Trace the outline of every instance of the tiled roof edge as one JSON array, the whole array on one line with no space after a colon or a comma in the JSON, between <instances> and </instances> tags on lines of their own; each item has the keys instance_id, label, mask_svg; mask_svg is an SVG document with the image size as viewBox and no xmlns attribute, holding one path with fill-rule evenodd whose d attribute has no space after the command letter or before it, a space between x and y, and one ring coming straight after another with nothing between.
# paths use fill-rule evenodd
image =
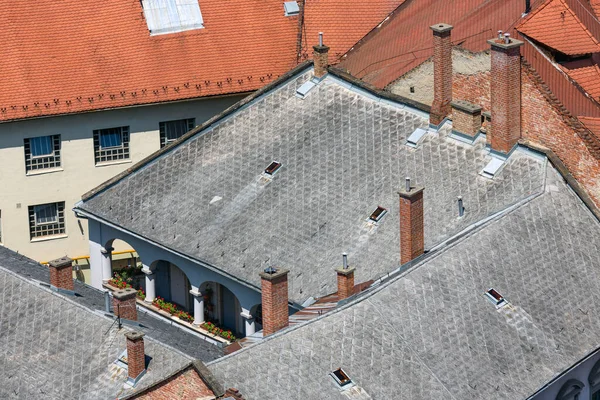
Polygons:
<instances>
[{"instance_id":1,"label":"tiled roof edge","mask_svg":"<svg viewBox=\"0 0 600 400\"><path fill-rule=\"evenodd\" d=\"M382 90L353 76L341 69L334 67L329 67L328 69L329 73L350 83L379 97L396 102L406 104L429 114L431 110L431 106L421 103L409 98L394 94L388 91Z\"/></svg>"},{"instance_id":2,"label":"tiled roof edge","mask_svg":"<svg viewBox=\"0 0 600 400\"><path fill-rule=\"evenodd\" d=\"M123 400L132 399L146 393L151 390L156 388L168 380L175 377L180 374L191 368L193 364L191 361L162 379L155 382L148 386L142 388L138 390L132 392L122 397L118 397L118 400Z\"/></svg>"},{"instance_id":3,"label":"tiled roof edge","mask_svg":"<svg viewBox=\"0 0 600 400\"><path fill-rule=\"evenodd\" d=\"M104 191L132 173L137 171L156 159L178 147L192 137L214 124L220 121L254 100L278 86L300 72L312 65L312 61L305 61L286 73L282 75L274 81L241 100L197 127L188 132L171 145L166 146L151 154L124 171L111 178L98 186L82 195L82 200L85 201Z\"/></svg>"},{"instance_id":4,"label":"tiled roof edge","mask_svg":"<svg viewBox=\"0 0 600 400\"><path fill-rule=\"evenodd\" d=\"M591 198L575 178L574 178L560 158L550 149L536 144L528 140L521 139L518 143L534 151L544 154L570 187L599 222L600 222L600 211Z\"/></svg>"}]
</instances>

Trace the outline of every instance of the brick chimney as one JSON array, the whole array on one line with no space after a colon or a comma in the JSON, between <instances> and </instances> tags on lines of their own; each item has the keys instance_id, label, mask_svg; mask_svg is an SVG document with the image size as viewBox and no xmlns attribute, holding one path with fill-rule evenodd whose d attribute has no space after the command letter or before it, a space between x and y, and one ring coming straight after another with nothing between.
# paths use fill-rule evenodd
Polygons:
<instances>
[{"instance_id":1,"label":"brick chimney","mask_svg":"<svg viewBox=\"0 0 600 400\"><path fill-rule=\"evenodd\" d=\"M354 275L355 267L349 267L347 261L347 255L345 252L343 255L343 266L336 269L337 275L337 288L338 300L342 300L349 297L353 294L354 286Z\"/></svg>"},{"instance_id":2,"label":"brick chimney","mask_svg":"<svg viewBox=\"0 0 600 400\"><path fill-rule=\"evenodd\" d=\"M73 278L72 271L72 259L66 256L53 260L49 262L50 278L50 284L52 289L62 291L73 292L74 288Z\"/></svg>"},{"instance_id":3,"label":"brick chimney","mask_svg":"<svg viewBox=\"0 0 600 400\"><path fill-rule=\"evenodd\" d=\"M482 124L481 116L482 108L479 106L463 100L452 101L452 114L453 132L456 133L473 138L478 134Z\"/></svg>"},{"instance_id":4,"label":"brick chimney","mask_svg":"<svg viewBox=\"0 0 600 400\"><path fill-rule=\"evenodd\" d=\"M502 35L499 31L499 37L488 41L491 46L491 72L490 76L491 104L491 149L496 152L507 154L515 146L521 135L520 128L521 99L520 68L520 47L524 42L510 38L509 34Z\"/></svg>"},{"instance_id":5,"label":"brick chimney","mask_svg":"<svg viewBox=\"0 0 600 400\"><path fill-rule=\"evenodd\" d=\"M423 187L415 187L411 186L409 177L406 180L406 187L398 192L399 196L400 224L400 241L401 265L406 263L416 258L424 253L424 227L423 204Z\"/></svg>"},{"instance_id":6,"label":"brick chimney","mask_svg":"<svg viewBox=\"0 0 600 400\"><path fill-rule=\"evenodd\" d=\"M127 354L128 376L128 383L134 386L136 384L146 371L145 358L144 333L134 331L125 333L127 341Z\"/></svg>"},{"instance_id":7,"label":"brick chimney","mask_svg":"<svg viewBox=\"0 0 600 400\"><path fill-rule=\"evenodd\" d=\"M261 279L262 312L263 324L263 336L268 336L289 325L288 300L288 282L287 277L289 270L270 267L264 270L264 272L260 273Z\"/></svg>"},{"instance_id":8,"label":"brick chimney","mask_svg":"<svg viewBox=\"0 0 600 400\"><path fill-rule=\"evenodd\" d=\"M136 299L137 291L132 288L125 288L127 289L118 290L113 293L113 311L115 315L119 316L124 319L130 320L137 321L137 316Z\"/></svg>"},{"instance_id":9,"label":"brick chimney","mask_svg":"<svg viewBox=\"0 0 600 400\"><path fill-rule=\"evenodd\" d=\"M314 74L315 78L322 78L327 72L328 60L328 56L329 48L323 44L323 34L321 31L319 34L319 45L313 46Z\"/></svg>"},{"instance_id":10,"label":"brick chimney","mask_svg":"<svg viewBox=\"0 0 600 400\"><path fill-rule=\"evenodd\" d=\"M430 126L437 128L441 124L445 117L449 115L450 111L450 104L452 100L452 53L451 32L453 26L441 23L429 27L433 30L434 53L434 99L430 114Z\"/></svg>"}]
</instances>

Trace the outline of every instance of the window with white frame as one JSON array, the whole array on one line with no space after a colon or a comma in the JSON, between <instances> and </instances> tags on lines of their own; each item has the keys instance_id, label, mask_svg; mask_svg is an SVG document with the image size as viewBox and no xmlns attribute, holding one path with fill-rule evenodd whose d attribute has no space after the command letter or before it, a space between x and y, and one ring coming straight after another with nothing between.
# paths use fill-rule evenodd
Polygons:
<instances>
[{"instance_id":1,"label":"window with white frame","mask_svg":"<svg viewBox=\"0 0 600 400\"><path fill-rule=\"evenodd\" d=\"M61 165L61 144L60 135L50 135L48 136L44 136L24 139L25 163L27 172L60 167Z\"/></svg>"},{"instance_id":2,"label":"window with white frame","mask_svg":"<svg viewBox=\"0 0 600 400\"><path fill-rule=\"evenodd\" d=\"M65 218L64 214L65 202L58 202L29 206L28 208L29 214L30 236L31 239L42 237L64 234L66 232L65 227Z\"/></svg>"},{"instance_id":3,"label":"window with white frame","mask_svg":"<svg viewBox=\"0 0 600 400\"><path fill-rule=\"evenodd\" d=\"M204 28L203 20L198 0L143 0L141 1L147 25L151 35L174 33L183 31Z\"/></svg>"},{"instance_id":4,"label":"window with white frame","mask_svg":"<svg viewBox=\"0 0 600 400\"><path fill-rule=\"evenodd\" d=\"M195 118L185 119L162 122L159 123L160 139L161 144L161 148L172 142L176 140L195 127Z\"/></svg>"},{"instance_id":5,"label":"window with white frame","mask_svg":"<svg viewBox=\"0 0 600 400\"><path fill-rule=\"evenodd\" d=\"M129 159L130 155L129 148L129 126L121 127L94 130L93 134L94 144L95 163L98 164L102 163Z\"/></svg>"}]
</instances>

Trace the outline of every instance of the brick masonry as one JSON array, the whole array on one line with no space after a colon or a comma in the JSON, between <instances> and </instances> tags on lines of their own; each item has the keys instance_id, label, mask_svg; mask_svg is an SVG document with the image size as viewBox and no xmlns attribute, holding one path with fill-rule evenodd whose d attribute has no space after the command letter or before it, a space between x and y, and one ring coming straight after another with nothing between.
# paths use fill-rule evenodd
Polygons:
<instances>
[{"instance_id":1,"label":"brick masonry","mask_svg":"<svg viewBox=\"0 0 600 400\"><path fill-rule=\"evenodd\" d=\"M490 78L492 125L491 145L493 150L506 154L515 146L521 136L521 129L520 112L521 108L520 59L520 46L524 43L511 38L510 44L499 43L495 40L488 41L491 45L491 71Z\"/></svg>"},{"instance_id":2,"label":"brick masonry","mask_svg":"<svg viewBox=\"0 0 600 400\"><path fill-rule=\"evenodd\" d=\"M452 100L452 52L451 33L452 27L448 25L440 24L430 27L433 31L434 58L434 98L430 114L430 123L434 125L439 125L445 117L449 115L451 110L450 104Z\"/></svg>"},{"instance_id":3,"label":"brick masonry","mask_svg":"<svg viewBox=\"0 0 600 400\"><path fill-rule=\"evenodd\" d=\"M269 274L265 272L260 274L261 278L262 313L263 323L263 335L268 336L288 326L289 324L288 299L288 270L279 269L275 274Z\"/></svg>"},{"instance_id":4,"label":"brick masonry","mask_svg":"<svg viewBox=\"0 0 600 400\"><path fill-rule=\"evenodd\" d=\"M327 67L329 64L328 59L329 47L325 46L317 46L319 45L313 47L314 72L314 75L318 78L323 77L327 72Z\"/></svg>"},{"instance_id":5,"label":"brick masonry","mask_svg":"<svg viewBox=\"0 0 600 400\"><path fill-rule=\"evenodd\" d=\"M400 246L401 264L404 264L423 254L424 252L424 228L423 205L423 188L411 188L411 192L399 191L400 227Z\"/></svg>"},{"instance_id":6,"label":"brick masonry","mask_svg":"<svg viewBox=\"0 0 600 400\"><path fill-rule=\"evenodd\" d=\"M127 353L128 375L129 378L134 379L138 377L145 369L145 352L144 339L143 341L144 334L140 332L127 332L125 335L127 339Z\"/></svg>"},{"instance_id":7,"label":"brick masonry","mask_svg":"<svg viewBox=\"0 0 600 400\"><path fill-rule=\"evenodd\" d=\"M73 291L74 287L72 269L72 260L67 257L63 257L49 262L50 278L50 283L52 287L66 290Z\"/></svg>"},{"instance_id":8,"label":"brick masonry","mask_svg":"<svg viewBox=\"0 0 600 400\"><path fill-rule=\"evenodd\" d=\"M354 274L355 268L351 267L347 269L340 268L336 269L337 275L337 289L338 299L341 300L349 297L353 294L354 286Z\"/></svg>"},{"instance_id":9,"label":"brick masonry","mask_svg":"<svg viewBox=\"0 0 600 400\"><path fill-rule=\"evenodd\" d=\"M478 133L482 125L481 114L481 107L467 102L463 100L459 100L452 103L452 114L453 130L466 135L473 137ZM465 107L458 106L463 104Z\"/></svg>"},{"instance_id":10,"label":"brick masonry","mask_svg":"<svg viewBox=\"0 0 600 400\"><path fill-rule=\"evenodd\" d=\"M484 112L490 110L490 71L479 72L479 73L470 75L457 73L453 74L453 99L464 100L481 106Z\"/></svg>"},{"instance_id":11,"label":"brick masonry","mask_svg":"<svg viewBox=\"0 0 600 400\"><path fill-rule=\"evenodd\" d=\"M196 371L192 367L164 381L160 384L149 391L145 392L133 398L144 400L152 400L179 399L183 400L212 399L215 397L214 393L210 390Z\"/></svg>"},{"instance_id":12,"label":"brick masonry","mask_svg":"<svg viewBox=\"0 0 600 400\"><path fill-rule=\"evenodd\" d=\"M137 290L130 288L119 290L113 292L113 297L112 301L113 309L114 314L121 317L121 318L130 320L137 321L137 315L136 300Z\"/></svg>"}]
</instances>

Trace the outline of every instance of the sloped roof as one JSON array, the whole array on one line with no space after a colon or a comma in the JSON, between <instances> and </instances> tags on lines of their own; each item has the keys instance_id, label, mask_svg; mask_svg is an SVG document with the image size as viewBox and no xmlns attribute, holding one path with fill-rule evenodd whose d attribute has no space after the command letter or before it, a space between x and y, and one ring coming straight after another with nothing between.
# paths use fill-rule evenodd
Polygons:
<instances>
[{"instance_id":1,"label":"sloped roof","mask_svg":"<svg viewBox=\"0 0 600 400\"><path fill-rule=\"evenodd\" d=\"M490 181L478 174L490 159L483 139L471 146L448 137L450 129L446 126L439 135L427 135L416 150L403 145L416 128L428 128L428 115L353 88L349 83L331 75L310 91L304 100L296 96L296 90L313 75L311 70L301 72L217 123L189 133L182 140L135 167L133 172L98 190L76 207L96 218L101 218L173 250L209 264L256 287L260 286L259 272L271 264L290 269L289 295L292 301L303 303L306 298L326 295L337 290L334 269L340 262L340 254L347 251L351 263L358 266L356 281L361 282L376 278L397 268L399 263L398 189L409 175L416 183L425 186L425 208L440 211L425 218L425 233L427 249L446 239L468 226L541 190L543 170L540 160L516 152L498 177ZM261 179L261 173L275 159L283 164L271 182ZM377 228L365 221L379 205L389 210ZM464 218L457 219L456 198L460 194L469 209Z\"/></svg>"},{"instance_id":2,"label":"sloped roof","mask_svg":"<svg viewBox=\"0 0 600 400\"><path fill-rule=\"evenodd\" d=\"M564 54L571 55L576 55L600 52L600 45L591 33L571 9L564 0L548 0L528 16L517 27L518 31L543 44Z\"/></svg>"},{"instance_id":3,"label":"sloped roof","mask_svg":"<svg viewBox=\"0 0 600 400\"><path fill-rule=\"evenodd\" d=\"M0 398L31 399L35 398L68 399L100 399L115 398L143 388L163 379L191 362L191 358L145 336L145 352L151 359L146 373L133 390L125 388L124 384L127 379L127 371L116 366L114 362L126 348L125 334L129 328L118 330L118 325L111 319L96 313L7 270L3 266L16 258L24 259L0 246L0 345ZM31 260L26 263L36 264Z\"/></svg>"},{"instance_id":4,"label":"sloped roof","mask_svg":"<svg viewBox=\"0 0 600 400\"><path fill-rule=\"evenodd\" d=\"M281 331L257 344L211 363L207 366L224 385L237 387L247 398L276 399L284 389L288 399L349 399L335 385L329 373L340 367L369 395L357 398L389 398L408 399L523 400L598 347L600 340L599 302L600 294L600 225L571 191L552 167L548 167L546 188L543 194L487 225L477 232L446 248L382 287L358 299L341 309L293 329ZM500 292L511 305L497 310L484 294L491 286Z\"/></svg>"},{"instance_id":5,"label":"sloped roof","mask_svg":"<svg viewBox=\"0 0 600 400\"><path fill-rule=\"evenodd\" d=\"M170 34L150 36L140 0L68 1L39 0L34 7L25 2L18 2L0 10L0 35L5 38L0 66L4 78L0 82L0 121L61 114L253 91L272 81L292 68L297 63L298 17L285 17L281 0L245 1L228 4L215 0L201 0L200 5L205 28ZM344 52L386 16L392 7L403 0L379 0L367 8L363 2L348 3L343 16L331 17L342 8L342 1L309 2L306 44L311 47L318 41L318 30L324 31L333 53Z\"/></svg>"},{"instance_id":6,"label":"sloped roof","mask_svg":"<svg viewBox=\"0 0 600 400\"><path fill-rule=\"evenodd\" d=\"M590 0L590 4L595 13L597 18L600 19L600 0Z\"/></svg>"},{"instance_id":7,"label":"sloped roof","mask_svg":"<svg viewBox=\"0 0 600 400\"><path fill-rule=\"evenodd\" d=\"M595 99L600 101L600 69L598 65L589 59L589 65L585 65L577 68L568 68L563 65L561 68L574 80L590 95Z\"/></svg>"},{"instance_id":8,"label":"sloped roof","mask_svg":"<svg viewBox=\"0 0 600 400\"><path fill-rule=\"evenodd\" d=\"M599 140L600 138L600 118L597 118L580 116L578 118Z\"/></svg>"},{"instance_id":9,"label":"sloped roof","mask_svg":"<svg viewBox=\"0 0 600 400\"><path fill-rule=\"evenodd\" d=\"M354 44L379 24L397 7L406 0L322 0L320 1L306 1L304 27L304 50L307 57L311 57L313 45L317 44L318 32L324 32L326 44L330 47L329 62L335 64L341 56L351 49Z\"/></svg>"},{"instance_id":10,"label":"sloped roof","mask_svg":"<svg viewBox=\"0 0 600 400\"><path fill-rule=\"evenodd\" d=\"M431 25L442 22L453 25L452 40L454 44L460 44L466 49L474 52L488 49L487 39L495 36L498 30L510 31L521 18L525 5L524 0L466 0L454 2L450 7L447 0L408 0L395 10L391 18L379 28L370 33L347 54L339 66L354 76L378 87L383 88L433 55L433 43ZM534 8L541 0L532 1Z\"/></svg>"}]
</instances>

